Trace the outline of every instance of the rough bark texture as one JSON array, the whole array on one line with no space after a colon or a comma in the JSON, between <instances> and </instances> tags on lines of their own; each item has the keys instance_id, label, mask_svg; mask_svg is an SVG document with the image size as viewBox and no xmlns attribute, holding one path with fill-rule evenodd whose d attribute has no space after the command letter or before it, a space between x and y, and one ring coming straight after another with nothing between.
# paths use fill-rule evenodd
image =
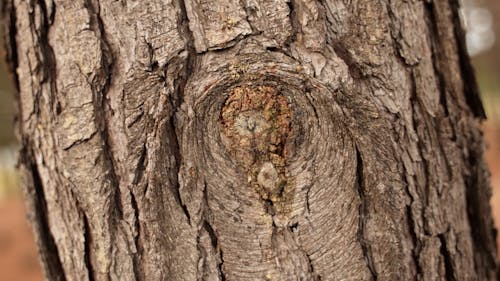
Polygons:
<instances>
[{"instance_id":1,"label":"rough bark texture","mask_svg":"<svg viewBox=\"0 0 500 281\"><path fill-rule=\"evenodd\" d=\"M19 132L23 147L20 164L25 176L27 204L47 280L497 280L495 234L490 213L488 172L483 161L484 146L479 124L484 115L469 60L465 52L457 0L413 1L383 0L322 1L304 0L134 0L3 0L1 9L5 20L8 56L19 91Z\"/></svg>"}]
</instances>

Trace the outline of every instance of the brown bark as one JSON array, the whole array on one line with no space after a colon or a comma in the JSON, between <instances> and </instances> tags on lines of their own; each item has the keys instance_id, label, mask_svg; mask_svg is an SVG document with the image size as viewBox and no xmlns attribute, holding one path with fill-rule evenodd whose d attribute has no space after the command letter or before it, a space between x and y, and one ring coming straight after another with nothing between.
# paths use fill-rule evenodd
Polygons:
<instances>
[{"instance_id":1,"label":"brown bark","mask_svg":"<svg viewBox=\"0 0 500 281\"><path fill-rule=\"evenodd\" d=\"M20 109L18 129L23 146L21 164L25 177L26 200L47 280L496 280L497 269L494 233L489 204L490 191L488 173L483 160L484 145L479 125L484 116L471 66L465 52L457 1L431 1L357 0L351 1L175 0L127 1L71 0L7 0L3 2L9 63L16 72Z\"/></svg>"}]
</instances>

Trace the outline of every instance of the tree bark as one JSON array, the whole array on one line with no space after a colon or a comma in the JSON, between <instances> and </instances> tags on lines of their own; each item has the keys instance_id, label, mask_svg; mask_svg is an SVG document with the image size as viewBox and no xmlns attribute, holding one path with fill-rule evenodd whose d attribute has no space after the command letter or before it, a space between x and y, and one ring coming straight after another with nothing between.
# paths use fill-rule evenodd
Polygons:
<instances>
[{"instance_id":1,"label":"tree bark","mask_svg":"<svg viewBox=\"0 0 500 281\"><path fill-rule=\"evenodd\" d=\"M16 77L19 105L18 127L22 146L20 166L24 174L26 201L47 280L497 280L495 234L489 204L489 175L483 160L484 144L479 126L484 114L471 65L465 50L457 0L429 1L362 0L343 1L283 0L153 0L149 1L49 0L6 0L1 3L5 22L7 57Z\"/></svg>"}]
</instances>

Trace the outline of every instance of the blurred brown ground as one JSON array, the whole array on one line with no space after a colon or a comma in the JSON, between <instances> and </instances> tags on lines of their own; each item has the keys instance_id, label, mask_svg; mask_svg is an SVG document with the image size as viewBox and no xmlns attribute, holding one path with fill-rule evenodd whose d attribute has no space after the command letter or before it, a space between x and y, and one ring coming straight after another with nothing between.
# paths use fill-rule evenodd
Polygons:
<instances>
[{"instance_id":1,"label":"blurred brown ground","mask_svg":"<svg viewBox=\"0 0 500 281\"><path fill-rule=\"evenodd\" d=\"M33 281L42 280L41 270L39 265L32 233L26 222L24 205L18 188L9 186L6 193L1 186L6 184L4 170L0 170L0 281ZM474 63L483 96L483 100L490 119L483 124L485 140L487 145L486 159L492 175L491 180L493 190L492 205L493 215L496 222L497 229L500 229L500 78L500 0L465 0L475 2L491 11L497 40L490 50L473 58ZM15 143L13 134L12 117L14 110L12 94L12 88L7 79L3 66L3 60L0 59L0 148ZM10 185L16 185L11 183L18 181L8 181ZM0 164L2 164L2 157L0 153ZM497 239L500 246L500 234Z\"/></svg>"},{"instance_id":2,"label":"blurred brown ground","mask_svg":"<svg viewBox=\"0 0 500 281\"><path fill-rule=\"evenodd\" d=\"M32 233L26 222L25 216L24 204L20 196L16 196L15 198L3 199L0 202L0 280L9 281L33 281L42 280L42 276L41 271L36 253L35 246Z\"/></svg>"}]
</instances>

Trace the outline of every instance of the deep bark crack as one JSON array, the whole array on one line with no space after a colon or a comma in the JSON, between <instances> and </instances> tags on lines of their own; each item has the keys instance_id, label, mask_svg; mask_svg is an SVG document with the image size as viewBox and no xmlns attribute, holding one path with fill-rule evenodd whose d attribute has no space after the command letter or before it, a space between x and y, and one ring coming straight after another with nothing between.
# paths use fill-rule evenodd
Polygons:
<instances>
[{"instance_id":1,"label":"deep bark crack","mask_svg":"<svg viewBox=\"0 0 500 281\"><path fill-rule=\"evenodd\" d=\"M455 281L456 279L454 275L454 272L453 268L452 261L453 260L447 248L446 241L444 234L439 234L438 237L440 241L441 246L440 247L440 252L443 258L445 269L445 279L448 281Z\"/></svg>"},{"instance_id":2,"label":"deep bark crack","mask_svg":"<svg viewBox=\"0 0 500 281\"><path fill-rule=\"evenodd\" d=\"M297 35L299 32L299 27L300 25L298 21L294 6L295 4L294 0L290 0L285 3L288 5L289 11L289 16L292 29L291 35L287 38L284 45L285 45L285 49L290 49L290 46L296 41Z\"/></svg>"},{"instance_id":3,"label":"deep bark crack","mask_svg":"<svg viewBox=\"0 0 500 281\"><path fill-rule=\"evenodd\" d=\"M444 53L439 49L440 41L438 36L439 32L436 22L435 8L433 3L424 3L426 8L424 11L426 18L427 28L431 31L429 34L431 41L431 51L432 63L435 75L437 79L438 89L439 87L440 102L444 111L446 117L449 115L447 100L447 89L446 80L439 64L442 60L439 55Z\"/></svg>"},{"instance_id":4,"label":"deep bark crack","mask_svg":"<svg viewBox=\"0 0 500 281\"><path fill-rule=\"evenodd\" d=\"M420 265L419 260L421 249L419 245L419 240L415 231L415 223L413 218L412 213L411 205L408 205L406 209L408 225L408 227L413 243L412 257L417 272L417 276L423 273L423 269ZM417 280L417 277L414 278Z\"/></svg>"},{"instance_id":5,"label":"deep bark crack","mask_svg":"<svg viewBox=\"0 0 500 281\"><path fill-rule=\"evenodd\" d=\"M147 149L146 144L143 144L143 145L139 159L136 167L135 172L134 178L132 182L133 185L136 185L142 180L146 166L146 162L145 164L147 153Z\"/></svg>"},{"instance_id":6,"label":"deep bark crack","mask_svg":"<svg viewBox=\"0 0 500 281\"><path fill-rule=\"evenodd\" d=\"M314 269L310 255L305 252L302 248L302 247L299 246L301 251L304 253L307 259L307 263L308 269L311 274L313 277L313 281L321 281L321 276L317 274L315 274Z\"/></svg>"},{"instance_id":7,"label":"deep bark crack","mask_svg":"<svg viewBox=\"0 0 500 281\"><path fill-rule=\"evenodd\" d=\"M186 7L184 0L178 0L179 7L180 11L179 24L178 23L179 34L185 34L185 47L187 51L187 56L184 63L183 68L180 72L178 77L174 81L175 96L170 98L173 113L170 117L170 125L172 130L172 134L171 138L173 143L173 147L174 155L176 160L175 171L176 176L173 191L176 199L187 219L189 225L191 225L191 218L187 206L183 203L180 191L179 177L180 167L182 163L182 158L180 154L180 145L179 135L180 133L178 129L176 116L181 104L184 102L184 94L187 81L191 73L196 54L192 32L189 27L189 20L187 16Z\"/></svg>"},{"instance_id":8,"label":"deep bark crack","mask_svg":"<svg viewBox=\"0 0 500 281\"><path fill-rule=\"evenodd\" d=\"M366 204L365 193L364 179L363 170L363 163L361 153L356 145L357 170L356 177L356 185L360 200L359 213L359 220L358 239L362 249L363 255L366 261L369 270L372 276L372 280L375 281L377 280L377 272L376 272L370 245L367 244L365 234L366 223L368 211Z\"/></svg>"},{"instance_id":9,"label":"deep bark crack","mask_svg":"<svg viewBox=\"0 0 500 281\"><path fill-rule=\"evenodd\" d=\"M223 254L222 250L219 244L217 235L216 233L210 224L207 220L203 220L203 227L207 232L210 238L213 249L219 254L220 261L218 264L219 276L221 279L221 281L225 281L226 279L225 272L224 274L223 267L224 261Z\"/></svg>"},{"instance_id":10,"label":"deep bark crack","mask_svg":"<svg viewBox=\"0 0 500 281\"><path fill-rule=\"evenodd\" d=\"M119 179L115 167L115 160L111 146L109 134L110 133L108 121L111 118L110 115L111 108L107 96L111 83L114 65L112 53L106 38L102 20L99 13L99 9L93 6L91 0L85 0L91 21L91 26L95 33L95 36L100 39L102 51L102 68L99 73L95 73L93 80L88 82L92 90L92 100L94 107L95 115L94 119L95 125L101 136L103 144L102 152L106 166L109 170L107 172L111 182L112 187L114 187L114 192L120 192L119 187ZM120 208L116 208L121 218L123 213Z\"/></svg>"},{"instance_id":11,"label":"deep bark crack","mask_svg":"<svg viewBox=\"0 0 500 281\"><path fill-rule=\"evenodd\" d=\"M140 269L141 267L140 258L142 254L142 249L140 243L141 228L139 218L139 209L135 196L131 190L130 194L131 198L131 205L134 212L135 226L134 226L137 232L135 235L134 240L134 244L136 251L136 252L133 256L133 272L136 279L137 280L141 280L140 275Z\"/></svg>"},{"instance_id":12,"label":"deep bark crack","mask_svg":"<svg viewBox=\"0 0 500 281\"><path fill-rule=\"evenodd\" d=\"M482 120L486 119L486 115L479 92L479 87L475 76L473 67L467 51L465 39L465 32L460 21L460 5L458 0L449 0L452 15L455 39L457 43L459 61L461 74L463 81L468 81L463 84L465 98L470 109L474 115L476 117Z\"/></svg>"},{"instance_id":13,"label":"deep bark crack","mask_svg":"<svg viewBox=\"0 0 500 281\"><path fill-rule=\"evenodd\" d=\"M92 252L91 245L92 241L91 240L90 228L87 216L86 215L82 210L81 214L83 218L84 232L83 231L84 241L84 257L85 265L87 270L89 281L93 281L95 280L94 275L93 268L91 260L91 250Z\"/></svg>"},{"instance_id":14,"label":"deep bark crack","mask_svg":"<svg viewBox=\"0 0 500 281\"><path fill-rule=\"evenodd\" d=\"M43 262L46 277L51 280L60 281L64 281L66 280L56 243L49 226L47 214L48 213L43 186L38 170L35 163L29 163L26 159L28 156L25 150L21 153L25 167L29 168L33 182L33 185L27 187L28 200L32 201L34 211L28 215L33 215L32 223L37 239L39 250L38 252Z\"/></svg>"}]
</instances>

